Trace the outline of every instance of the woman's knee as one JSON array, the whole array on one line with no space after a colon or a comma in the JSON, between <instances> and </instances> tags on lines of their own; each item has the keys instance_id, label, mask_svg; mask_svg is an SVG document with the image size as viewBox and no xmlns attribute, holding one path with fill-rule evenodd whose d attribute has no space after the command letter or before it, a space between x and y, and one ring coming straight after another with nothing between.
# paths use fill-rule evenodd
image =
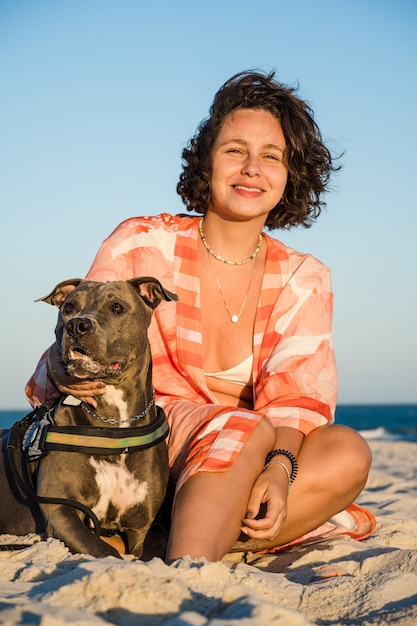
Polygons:
<instances>
[{"instance_id":1,"label":"woman's knee","mask_svg":"<svg viewBox=\"0 0 417 626\"><path fill-rule=\"evenodd\" d=\"M372 454L369 445L359 433L350 427L342 425L335 425L331 427L338 431L338 435L346 456L346 461L361 474L368 474L370 468L372 463Z\"/></svg>"},{"instance_id":2,"label":"woman's knee","mask_svg":"<svg viewBox=\"0 0 417 626\"><path fill-rule=\"evenodd\" d=\"M340 479L342 485L348 482L359 485L364 485L366 481L372 461L371 451L367 443L359 433L349 427L342 425L332 425L319 428L306 437L303 444L303 448L306 453L304 460L305 463L317 462L326 468L325 476L331 479L334 484Z\"/></svg>"}]
</instances>

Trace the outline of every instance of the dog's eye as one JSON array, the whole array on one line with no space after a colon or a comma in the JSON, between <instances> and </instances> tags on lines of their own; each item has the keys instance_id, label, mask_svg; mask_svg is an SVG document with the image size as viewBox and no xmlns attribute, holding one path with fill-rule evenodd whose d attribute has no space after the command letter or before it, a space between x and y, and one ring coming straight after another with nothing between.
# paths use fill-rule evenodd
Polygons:
<instances>
[{"instance_id":1,"label":"dog's eye","mask_svg":"<svg viewBox=\"0 0 417 626\"><path fill-rule=\"evenodd\" d=\"M66 302L65 304L64 302L62 309L65 314L71 314L74 310L74 304L70 302Z\"/></svg>"},{"instance_id":2,"label":"dog's eye","mask_svg":"<svg viewBox=\"0 0 417 626\"><path fill-rule=\"evenodd\" d=\"M124 313L124 307L120 303L116 302L110 306L112 312L117 315L120 315Z\"/></svg>"}]
</instances>

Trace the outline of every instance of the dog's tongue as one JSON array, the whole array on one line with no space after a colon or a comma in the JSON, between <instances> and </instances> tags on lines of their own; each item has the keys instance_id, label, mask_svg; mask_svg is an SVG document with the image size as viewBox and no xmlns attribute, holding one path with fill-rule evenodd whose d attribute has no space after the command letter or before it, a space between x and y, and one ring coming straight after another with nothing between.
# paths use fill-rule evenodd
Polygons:
<instances>
[{"instance_id":1,"label":"dog's tongue","mask_svg":"<svg viewBox=\"0 0 417 626\"><path fill-rule=\"evenodd\" d=\"M120 369L121 365L119 362L115 362L115 363L110 364L109 368L113 371L118 371Z\"/></svg>"}]
</instances>

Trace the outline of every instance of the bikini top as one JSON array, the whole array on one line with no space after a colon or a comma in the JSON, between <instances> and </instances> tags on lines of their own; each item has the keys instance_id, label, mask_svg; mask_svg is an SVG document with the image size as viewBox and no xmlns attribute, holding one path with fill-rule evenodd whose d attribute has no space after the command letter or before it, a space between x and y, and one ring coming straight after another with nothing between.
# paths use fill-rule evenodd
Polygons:
<instances>
[{"instance_id":1,"label":"bikini top","mask_svg":"<svg viewBox=\"0 0 417 626\"><path fill-rule=\"evenodd\" d=\"M231 368L217 372L204 372L205 376L208 376L223 380L236 384L244 386L248 385L252 383L253 354L250 354L246 359Z\"/></svg>"}]
</instances>

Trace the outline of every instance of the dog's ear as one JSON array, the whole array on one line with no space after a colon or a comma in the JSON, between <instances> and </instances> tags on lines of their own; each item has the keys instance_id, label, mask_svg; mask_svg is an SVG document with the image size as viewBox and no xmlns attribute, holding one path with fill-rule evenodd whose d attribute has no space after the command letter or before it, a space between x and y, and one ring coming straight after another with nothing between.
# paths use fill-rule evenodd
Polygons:
<instances>
[{"instance_id":1,"label":"dog's ear","mask_svg":"<svg viewBox=\"0 0 417 626\"><path fill-rule=\"evenodd\" d=\"M145 302L147 304L154 310L162 300L171 301L177 301L179 296L166 290L158 280L152 277L137 277L127 281L139 294Z\"/></svg>"},{"instance_id":2,"label":"dog's ear","mask_svg":"<svg viewBox=\"0 0 417 626\"><path fill-rule=\"evenodd\" d=\"M54 288L48 295L37 299L35 302L42 301L46 302L59 308L73 290L81 283L83 279L78 278L74 279L69 279L61 282L57 285Z\"/></svg>"}]
</instances>

